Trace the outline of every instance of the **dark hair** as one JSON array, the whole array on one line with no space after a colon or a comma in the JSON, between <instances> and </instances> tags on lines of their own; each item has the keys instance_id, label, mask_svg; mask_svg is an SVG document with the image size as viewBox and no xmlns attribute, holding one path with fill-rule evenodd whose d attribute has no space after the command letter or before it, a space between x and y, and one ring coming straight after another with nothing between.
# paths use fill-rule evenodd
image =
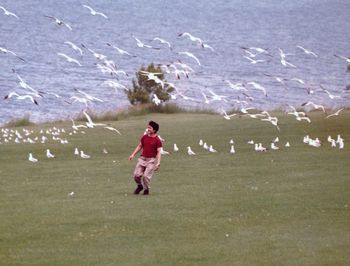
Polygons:
<instances>
[{"instance_id":1,"label":"dark hair","mask_svg":"<svg viewBox=\"0 0 350 266\"><path fill-rule=\"evenodd\" d=\"M158 132L159 128L159 124L153 121L150 121L149 123L149 127L150 126L156 131L154 132Z\"/></svg>"}]
</instances>

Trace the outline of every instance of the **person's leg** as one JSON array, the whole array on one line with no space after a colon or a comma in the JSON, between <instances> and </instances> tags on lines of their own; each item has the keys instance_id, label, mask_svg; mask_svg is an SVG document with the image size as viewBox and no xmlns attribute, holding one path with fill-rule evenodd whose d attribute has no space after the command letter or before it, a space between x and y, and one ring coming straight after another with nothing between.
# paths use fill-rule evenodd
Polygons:
<instances>
[{"instance_id":1,"label":"person's leg","mask_svg":"<svg viewBox=\"0 0 350 266\"><path fill-rule=\"evenodd\" d=\"M143 189L144 188L142 184L142 177L144 173L146 168L142 159L140 158L139 158L133 174L134 178L135 183L136 181L137 186L136 190L135 188L134 194L139 194Z\"/></svg>"},{"instance_id":2,"label":"person's leg","mask_svg":"<svg viewBox=\"0 0 350 266\"><path fill-rule=\"evenodd\" d=\"M151 179L153 175L155 166L155 159L152 159L147 162L143 176L144 194L147 195L149 194L150 185Z\"/></svg>"}]
</instances>

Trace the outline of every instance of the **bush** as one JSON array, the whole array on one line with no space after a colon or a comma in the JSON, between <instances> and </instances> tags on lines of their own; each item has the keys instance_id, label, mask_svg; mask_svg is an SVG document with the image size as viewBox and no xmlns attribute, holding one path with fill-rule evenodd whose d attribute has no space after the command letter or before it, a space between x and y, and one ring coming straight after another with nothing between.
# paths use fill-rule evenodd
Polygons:
<instances>
[{"instance_id":1,"label":"bush","mask_svg":"<svg viewBox=\"0 0 350 266\"><path fill-rule=\"evenodd\" d=\"M134 79L132 80L133 88L126 91L127 96L129 100L132 105L145 104L152 103L152 99L155 95L163 102L167 102L170 98L170 93L174 91L174 88L170 86L167 82L164 77L164 73L160 67L156 66L152 63L146 67L142 66L138 72L136 72L136 80Z\"/></svg>"},{"instance_id":2,"label":"bush","mask_svg":"<svg viewBox=\"0 0 350 266\"><path fill-rule=\"evenodd\" d=\"M9 122L5 123L4 127L22 127L34 125L35 124L30 121L30 117L28 116L24 116L26 117L18 118L8 121Z\"/></svg>"}]
</instances>

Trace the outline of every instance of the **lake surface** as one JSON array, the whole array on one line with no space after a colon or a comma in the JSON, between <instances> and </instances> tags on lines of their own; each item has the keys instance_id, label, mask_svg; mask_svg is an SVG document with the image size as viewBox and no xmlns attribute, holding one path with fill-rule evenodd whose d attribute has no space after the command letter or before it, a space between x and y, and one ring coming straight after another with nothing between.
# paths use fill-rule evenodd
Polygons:
<instances>
[{"instance_id":1,"label":"lake surface","mask_svg":"<svg viewBox=\"0 0 350 266\"><path fill-rule=\"evenodd\" d=\"M75 116L87 106L82 102L73 102L74 98L83 96L78 90L101 99L88 104L88 108L97 112L127 107L129 103L122 89L115 89L106 85L106 80L114 80L130 88L136 71L142 66L151 63L168 64L181 60L193 69L188 78L182 76L179 80L171 72L165 78L176 85L179 93L173 95L173 101L184 107L212 108L218 111L244 107L254 107L268 110L285 107L289 104L298 107L308 100L331 108L348 107L350 103L350 91L344 88L350 84L350 72L346 72L348 62L333 55L350 56L350 1L324 1L320 0L280 1L237 0L233 1L166 1L162 0L148 1L76 1L2 0L0 5L19 16L6 16L0 9L0 46L14 52L25 61L9 53L0 53L0 96L4 97L10 93L26 94L30 91L21 87L19 77L35 90L44 92L43 97L34 97L38 105L33 104L30 100L19 100L15 97L0 101L0 123L27 115L33 122L47 121ZM111 76L97 68L101 61L93 56L92 51L102 54L115 62L117 69L125 71L128 75ZM268 50L268 54L259 54L252 60L266 60L254 64L247 58L248 54L241 47L260 47ZM185 36L179 37L182 32L188 32L212 47L214 51L202 47ZM238 91L231 88L225 80L245 83L247 91ZM296 67L282 65L279 48L287 53L286 60ZM72 30L63 25L59 26L47 16L57 17L71 26ZM135 56L122 55L105 43L113 44ZM98 15L93 16L83 3L105 14L108 19ZM149 45L160 49L139 48L134 37ZM83 55L69 47L66 41L75 43L82 49ZM79 61L80 65L68 61L57 53L63 53ZM250 82L257 82L266 89L266 96L256 88ZM178 52L191 52L198 58L200 66L194 59ZM159 37L171 43L172 49L153 38ZM306 53L296 46L301 46L315 53L317 57ZM322 88L326 89L336 97L332 99ZM282 85L275 77L284 78ZM300 83L295 79L301 79L305 84ZM203 95L210 100L207 104ZM249 103L238 103L245 100Z\"/></svg>"}]
</instances>

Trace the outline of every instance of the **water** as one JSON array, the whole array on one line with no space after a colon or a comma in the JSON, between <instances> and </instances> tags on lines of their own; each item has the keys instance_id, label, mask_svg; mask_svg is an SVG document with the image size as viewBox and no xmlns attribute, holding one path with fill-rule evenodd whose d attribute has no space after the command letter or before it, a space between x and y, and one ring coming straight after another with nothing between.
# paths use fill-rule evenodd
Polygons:
<instances>
[{"instance_id":1,"label":"water","mask_svg":"<svg viewBox=\"0 0 350 266\"><path fill-rule=\"evenodd\" d=\"M350 2L337 0L333 1L320 0L280 1L237 0L233 1L163 1L123 1L119 0L82 2L76 1L3 0L0 4L18 15L19 19L4 15L0 10L0 46L16 52L25 62L11 55L0 53L0 97L14 91L21 93L27 92L19 86L19 81L13 69L34 89L59 94L61 99L49 94L37 99L39 106L35 105L28 100L20 101L14 98L0 101L0 123L27 115L36 122L72 117L86 107L81 103L68 104L70 97L78 94L76 88L105 101L89 104L90 109L100 111L127 107L129 103L125 94L102 84L113 77L96 69L97 59L84 48L82 56L63 42L70 41L78 45L82 44L114 61L118 67L128 73L128 77L120 76L119 82L129 87L136 72L142 64L147 65L152 62L166 64L180 59L194 69L189 78L175 79L173 74L165 77L172 82L187 96L192 97L197 101L189 101L179 97L175 100L180 106L191 107L196 106L218 110L242 107L232 100L238 99L243 100L245 96L233 90L223 81L227 79L233 82L258 82L266 88L268 97L250 87L248 94L255 98L246 105L264 109L271 109L289 104L298 107L307 100L333 108L350 105L350 93L343 89L350 84L350 73L346 71L347 63L333 54L350 56L350 20L348 14ZM246 54L239 46L267 48L272 57L260 55L258 59L265 59L269 62L252 64L242 56ZM182 32L189 32L214 48L214 52L194 44L187 38L177 36ZM230 96L224 101L213 101L206 105L201 92L210 95L210 90L220 95ZM291 54L286 59L298 67L296 69L283 67L280 62L278 47ZM319 88L319 83L341 99L330 99L326 93L317 90L314 94L308 94L305 87ZM305 81L305 85L287 80L285 88L273 78L264 74L288 78L299 78ZM108 19L98 16L92 16L81 4L87 4L107 15ZM122 56L106 45L107 41L138 57ZM162 49L154 50L137 47L134 37ZM44 15L54 16L71 25L73 30L57 25ZM81 67L69 62L58 56L58 52L64 53L80 61ZM189 51L196 55L201 63L201 67L192 59L176 53L182 51ZM173 47L172 51L151 39L160 37L170 42ZM300 45L318 54L317 58L304 53L295 46Z\"/></svg>"}]
</instances>

